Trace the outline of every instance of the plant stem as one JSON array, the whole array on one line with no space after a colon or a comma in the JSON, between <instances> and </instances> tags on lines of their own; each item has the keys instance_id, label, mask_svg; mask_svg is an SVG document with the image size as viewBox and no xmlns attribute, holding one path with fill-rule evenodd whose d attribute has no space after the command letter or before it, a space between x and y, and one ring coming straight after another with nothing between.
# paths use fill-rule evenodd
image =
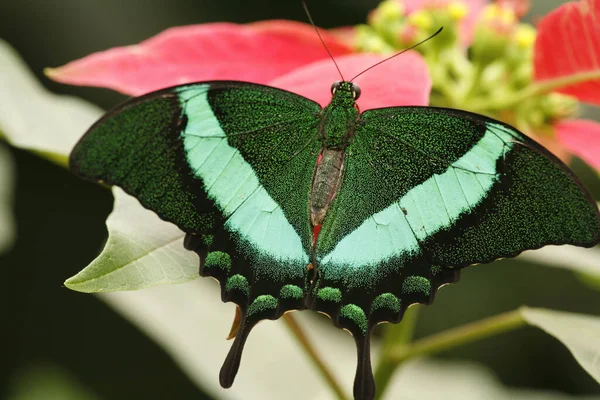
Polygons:
<instances>
[{"instance_id":1,"label":"plant stem","mask_svg":"<svg viewBox=\"0 0 600 400\"><path fill-rule=\"evenodd\" d=\"M582 72L570 75L559 77L554 79L541 81L529 86L529 90L524 90L522 96L529 97L548 93L565 87L590 81L600 79L600 70L593 70L595 71Z\"/></svg>"},{"instance_id":2,"label":"plant stem","mask_svg":"<svg viewBox=\"0 0 600 400\"><path fill-rule=\"evenodd\" d=\"M484 101L480 101L474 104L471 110L476 112L479 110L500 110L511 109L523 101L533 97L543 95L565 87L594 80L600 80L600 70L593 70L595 71L583 72L543 81L537 82L530 85L514 96L507 99Z\"/></svg>"},{"instance_id":3,"label":"plant stem","mask_svg":"<svg viewBox=\"0 0 600 400\"><path fill-rule=\"evenodd\" d=\"M283 315L283 320L287 326L311 360L321 375L335 394L338 400L347 400L348 398L335 378L318 353L316 349L308 338L305 333L290 312Z\"/></svg>"},{"instance_id":4,"label":"plant stem","mask_svg":"<svg viewBox=\"0 0 600 400\"><path fill-rule=\"evenodd\" d=\"M435 354L455 347L519 328L527 324L522 315L521 309L512 311L471 323L430 336L414 342L412 346L408 347L404 346L398 346L393 350L389 356L392 361L396 363L400 363L410 358L427 354Z\"/></svg>"},{"instance_id":5,"label":"plant stem","mask_svg":"<svg viewBox=\"0 0 600 400\"><path fill-rule=\"evenodd\" d=\"M484 65L480 62L475 62L472 68L467 87L465 89L463 94L459 96L462 103L455 105L459 108L464 108L464 105L469 103L470 98L476 93L479 88L481 78L485 69Z\"/></svg>"},{"instance_id":6,"label":"plant stem","mask_svg":"<svg viewBox=\"0 0 600 400\"><path fill-rule=\"evenodd\" d=\"M380 352L380 357L377 365L375 369L374 377L377 390L375 400L381 399L397 368L400 364L390 357L394 349L407 346L412 339L418 318L419 309L419 305L412 305L406 311L400 324L386 324Z\"/></svg>"}]
</instances>

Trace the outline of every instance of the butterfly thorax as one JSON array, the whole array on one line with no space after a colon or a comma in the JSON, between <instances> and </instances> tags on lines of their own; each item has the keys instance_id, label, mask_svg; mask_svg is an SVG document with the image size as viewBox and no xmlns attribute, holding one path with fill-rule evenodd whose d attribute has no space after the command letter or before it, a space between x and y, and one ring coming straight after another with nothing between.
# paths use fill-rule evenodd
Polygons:
<instances>
[{"instance_id":1,"label":"butterfly thorax","mask_svg":"<svg viewBox=\"0 0 600 400\"><path fill-rule=\"evenodd\" d=\"M324 147L343 150L348 145L350 138L354 135L356 122L359 113L355 101L356 92L354 92L354 85L346 82L341 82L337 88L332 88L332 99L329 105L324 108L319 128Z\"/></svg>"},{"instance_id":2,"label":"butterfly thorax","mask_svg":"<svg viewBox=\"0 0 600 400\"><path fill-rule=\"evenodd\" d=\"M332 101L323 111L322 117L319 127L319 132L321 136L323 145L318 158L313 178L310 203L311 211L311 222L313 226L321 225L332 201L340 187L342 178L345 150L354 135L357 117L359 113L355 103L356 93L353 84L346 82L339 82L332 85Z\"/></svg>"}]
</instances>

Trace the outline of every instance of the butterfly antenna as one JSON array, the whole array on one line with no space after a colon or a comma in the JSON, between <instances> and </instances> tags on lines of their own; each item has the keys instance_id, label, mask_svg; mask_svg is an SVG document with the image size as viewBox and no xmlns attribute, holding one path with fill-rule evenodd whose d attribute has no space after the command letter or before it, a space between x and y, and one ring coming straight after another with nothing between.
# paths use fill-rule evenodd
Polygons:
<instances>
[{"instance_id":1,"label":"butterfly antenna","mask_svg":"<svg viewBox=\"0 0 600 400\"><path fill-rule=\"evenodd\" d=\"M329 49L325 43L320 33L311 16L306 3L304 0L301 1L302 5L307 16L309 20L316 32L319 38L326 50L333 62L343 82L344 81L345 81L340 69Z\"/></svg>"},{"instance_id":2,"label":"butterfly antenna","mask_svg":"<svg viewBox=\"0 0 600 400\"><path fill-rule=\"evenodd\" d=\"M388 61L408 51L413 49L438 35L443 29L443 27L440 27L435 33L423 40L406 49L403 50L375 64L364 70L355 76L349 81L352 82L358 77L368 71L378 66L383 63Z\"/></svg>"}]
</instances>

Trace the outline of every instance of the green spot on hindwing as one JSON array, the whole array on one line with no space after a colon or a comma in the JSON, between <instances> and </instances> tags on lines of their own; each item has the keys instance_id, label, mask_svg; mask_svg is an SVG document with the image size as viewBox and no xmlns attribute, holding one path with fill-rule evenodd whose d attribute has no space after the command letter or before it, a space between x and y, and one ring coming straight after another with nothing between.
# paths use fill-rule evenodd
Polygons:
<instances>
[{"instance_id":1,"label":"green spot on hindwing","mask_svg":"<svg viewBox=\"0 0 600 400\"><path fill-rule=\"evenodd\" d=\"M412 294L417 293L422 294L428 296L431 291L431 283L427 278L419 276L408 276L404 281L402 287L402 294Z\"/></svg>"},{"instance_id":2,"label":"green spot on hindwing","mask_svg":"<svg viewBox=\"0 0 600 400\"><path fill-rule=\"evenodd\" d=\"M207 247L212 245L214 240L214 235L210 234L206 235L202 235L202 241L205 246L207 246Z\"/></svg>"},{"instance_id":3,"label":"green spot on hindwing","mask_svg":"<svg viewBox=\"0 0 600 400\"><path fill-rule=\"evenodd\" d=\"M206 257L204 264L204 268L218 268L224 271L229 272L231 268L231 259L230 255L224 252L218 251L209 252Z\"/></svg>"},{"instance_id":4,"label":"green spot on hindwing","mask_svg":"<svg viewBox=\"0 0 600 400\"><path fill-rule=\"evenodd\" d=\"M436 265L435 265L431 267L431 272L432 276L436 276L437 275L442 271L442 268L440 266Z\"/></svg>"},{"instance_id":5,"label":"green spot on hindwing","mask_svg":"<svg viewBox=\"0 0 600 400\"><path fill-rule=\"evenodd\" d=\"M229 291L234 290L238 290L242 292L248 296L250 292L250 286L246 278L242 275L236 274L227 279L226 286L226 290Z\"/></svg>"},{"instance_id":6,"label":"green spot on hindwing","mask_svg":"<svg viewBox=\"0 0 600 400\"><path fill-rule=\"evenodd\" d=\"M371 312L380 309L386 309L390 310L395 313L400 312L401 307L401 303L400 299L391 293L383 293L375 298L371 306Z\"/></svg>"},{"instance_id":7,"label":"green spot on hindwing","mask_svg":"<svg viewBox=\"0 0 600 400\"><path fill-rule=\"evenodd\" d=\"M354 304L349 304L342 307L340 311L341 316L350 320L354 322L357 327L361 330L363 334L367 333L368 326L368 322L365 314L362 308Z\"/></svg>"},{"instance_id":8,"label":"green spot on hindwing","mask_svg":"<svg viewBox=\"0 0 600 400\"><path fill-rule=\"evenodd\" d=\"M303 294L303 289L296 285L289 284L284 286L283 286L280 291L280 298L285 299L300 299L303 297L304 293Z\"/></svg>"},{"instance_id":9,"label":"green spot on hindwing","mask_svg":"<svg viewBox=\"0 0 600 400\"><path fill-rule=\"evenodd\" d=\"M247 309L247 314L248 316L265 311L270 310L276 309L278 305L278 302L276 298L270 295L261 295L256 298Z\"/></svg>"},{"instance_id":10,"label":"green spot on hindwing","mask_svg":"<svg viewBox=\"0 0 600 400\"><path fill-rule=\"evenodd\" d=\"M317 297L322 300L327 301L335 302L337 303L341 302L342 298L342 294L340 290L336 288L330 287L325 287L318 290Z\"/></svg>"}]
</instances>

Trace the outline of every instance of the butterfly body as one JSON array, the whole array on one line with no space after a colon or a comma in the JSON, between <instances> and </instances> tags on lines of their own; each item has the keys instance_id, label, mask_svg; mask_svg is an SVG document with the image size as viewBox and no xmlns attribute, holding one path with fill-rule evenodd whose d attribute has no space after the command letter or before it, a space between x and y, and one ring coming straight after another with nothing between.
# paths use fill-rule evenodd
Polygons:
<instances>
[{"instance_id":1,"label":"butterfly body","mask_svg":"<svg viewBox=\"0 0 600 400\"><path fill-rule=\"evenodd\" d=\"M311 223L314 227L322 224L334 196L342 180L344 156L344 151L339 149L334 149L324 148L319 156L316 167L312 186L310 203L311 211Z\"/></svg>"},{"instance_id":2,"label":"butterfly body","mask_svg":"<svg viewBox=\"0 0 600 400\"><path fill-rule=\"evenodd\" d=\"M325 109L311 100L280 89L243 82L218 81L195 83L169 88L127 101L94 124L71 153L70 168L83 178L119 185L164 219L178 225L187 234L184 246L200 255L200 275L215 277L221 284L222 301L234 301L243 313L240 329L219 376L223 387L230 387L240 364L243 347L251 329L262 319L276 319L288 311L308 308L328 314L336 325L350 331L357 342L358 360L354 391L356 399L372 399L375 392L369 357L369 339L372 328L382 321L399 322L410 303L430 303L440 285L457 281L460 268L476 263L484 263L550 244L595 245L600 239L600 217L595 202L571 171L542 147L507 124L464 111L425 107L396 107L359 111L355 100L361 92L350 82L334 83L331 102Z\"/></svg>"}]
</instances>

